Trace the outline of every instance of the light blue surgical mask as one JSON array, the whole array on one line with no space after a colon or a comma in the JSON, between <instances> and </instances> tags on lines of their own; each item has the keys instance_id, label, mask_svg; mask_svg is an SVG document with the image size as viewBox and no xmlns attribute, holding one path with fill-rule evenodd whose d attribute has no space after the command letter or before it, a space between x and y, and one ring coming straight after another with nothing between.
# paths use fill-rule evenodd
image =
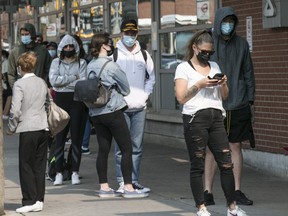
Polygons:
<instances>
[{"instance_id":1,"label":"light blue surgical mask","mask_svg":"<svg viewBox=\"0 0 288 216\"><path fill-rule=\"evenodd\" d=\"M21 42L26 45L31 43L32 40L30 35L24 35L22 36L21 37Z\"/></svg>"},{"instance_id":2,"label":"light blue surgical mask","mask_svg":"<svg viewBox=\"0 0 288 216\"><path fill-rule=\"evenodd\" d=\"M56 50L48 50L49 53L52 58L54 58L56 56L57 52Z\"/></svg>"},{"instance_id":3,"label":"light blue surgical mask","mask_svg":"<svg viewBox=\"0 0 288 216\"><path fill-rule=\"evenodd\" d=\"M232 22L222 22L221 25L221 31L223 35L230 35L231 33L234 29L235 24Z\"/></svg>"},{"instance_id":4,"label":"light blue surgical mask","mask_svg":"<svg viewBox=\"0 0 288 216\"><path fill-rule=\"evenodd\" d=\"M131 47L135 44L136 40L136 36L134 36L124 35L122 41L127 47Z\"/></svg>"}]
</instances>

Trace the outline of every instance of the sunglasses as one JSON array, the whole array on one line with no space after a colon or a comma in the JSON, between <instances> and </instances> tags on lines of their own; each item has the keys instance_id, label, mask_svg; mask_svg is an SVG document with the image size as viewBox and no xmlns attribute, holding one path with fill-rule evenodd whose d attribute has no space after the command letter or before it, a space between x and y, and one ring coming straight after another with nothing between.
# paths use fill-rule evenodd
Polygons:
<instances>
[{"instance_id":1,"label":"sunglasses","mask_svg":"<svg viewBox=\"0 0 288 216\"><path fill-rule=\"evenodd\" d=\"M198 49L199 51L205 55L209 55L210 56L214 54L216 52L213 50L201 50L199 47Z\"/></svg>"},{"instance_id":2,"label":"sunglasses","mask_svg":"<svg viewBox=\"0 0 288 216\"><path fill-rule=\"evenodd\" d=\"M64 48L69 48L67 47L74 48L74 45L73 44L69 44L63 47Z\"/></svg>"}]
</instances>

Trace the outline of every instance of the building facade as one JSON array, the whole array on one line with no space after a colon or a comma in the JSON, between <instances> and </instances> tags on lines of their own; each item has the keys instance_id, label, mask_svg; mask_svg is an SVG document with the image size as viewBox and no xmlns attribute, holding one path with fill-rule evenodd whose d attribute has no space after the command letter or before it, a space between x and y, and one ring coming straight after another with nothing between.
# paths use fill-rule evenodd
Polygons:
<instances>
[{"instance_id":1,"label":"building facade","mask_svg":"<svg viewBox=\"0 0 288 216\"><path fill-rule=\"evenodd\" d=\"M284 12L288 10L288 1L284 0L184 0L37 0L12 0L0 1L2 8L1 14L2 40L2 47L9 50L19 42L19 28L23 23L28 22L35 24L37 31L43 35L44 40L58 42L61 35L67 33L78 34L84 42L85 49L89 52L89 43L93 34L103 30L109 32L115 41L119 40L120 26L122 19L129 18L137 19L140 27L139 40L142 46L149 51L155 63L156 81L155 90L149 101L145 138L147 141L167 143L177 146L183 146L184 144L181 114L181 106L177 103L174 93L174 84L173 79L176 66L184 59L186 42L192 37L194 32L200 29L213 27L215 11L222 6L233 6L239 18L238 34L246 38L250 46L254 66L256 82L255 120L254 127L256 139L256 149L250 149L249 144L244 144L244 156L247 163L278 175L288 178L288 158L283 147L288 145L288 22Z\"/></svg>"}]
</instances>

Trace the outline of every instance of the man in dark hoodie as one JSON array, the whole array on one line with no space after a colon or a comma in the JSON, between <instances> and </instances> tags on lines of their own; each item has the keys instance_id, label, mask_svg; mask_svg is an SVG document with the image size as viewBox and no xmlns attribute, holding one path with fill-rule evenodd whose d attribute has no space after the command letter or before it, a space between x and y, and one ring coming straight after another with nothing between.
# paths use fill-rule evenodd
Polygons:
<instances>
[{"instance_id":1,"label":"man in dark hoodie","mask_svg":"<svg viewBox=\"0 0 288 216\"><path fill-rule=\"evenodd\" d=\"M11 87L12 89L15 82L19 77L18 73L17 72L17 60L20 55L28 51L32 51L36 53L37 57L37 64L35 70L36 77L37 76L42 78L47 82L45 83L49 84L48 80L48 76L51 62L52 60L46 48L44 47L40 44L35 43L36 35L36 33L34 25L30 23L25 23L20 29L21 44L20 45L15 47L11 52L8 59L8 80Z\"/></svg>"},{"instance_id":2,"label":"man in dark hoodie","mask_svg":"<svg viewBox=\"0 0 288 216\"><path fill-rule=\"evenodd\" d=\"M217 62L221 70L228 77L229 96L223 103L226 113L225 125L230 145L232 162L234 167L233 171L235 179L235 196L237 204L248 205L253 205L253 201L248 199L240 190L241 184L241 175L243 163L242 147L241 142L249 140L252 147L255 143L252 126L253 106L255 95L255 81L252 60L250 55L249 46L245 38L240 37L236 33L236 27L238 23L238 18L231 7L224 7L217 10L215 17L213 36L215 53L211 58L211 60ZM204 196L206 205L214 205L215 203L213 198L212 189L213 178L216 170L216 163L209 149L207 152L205 163L205 189Z\"/></svg>"}]
</instances>

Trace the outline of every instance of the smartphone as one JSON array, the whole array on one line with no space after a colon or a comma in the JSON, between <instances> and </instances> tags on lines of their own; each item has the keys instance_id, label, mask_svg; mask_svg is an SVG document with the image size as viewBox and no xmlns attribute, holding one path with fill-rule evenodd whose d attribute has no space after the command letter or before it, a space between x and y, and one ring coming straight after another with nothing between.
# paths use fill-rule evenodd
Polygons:
<instances>
[{"instance_id":1,"label":"smartphone","mask_svg":"<svg viewBox=\"0 0 288 216\"><path fill-rule=\"evenodd\" d=\"M216 79L221 80L224 76L225 75L221 73L217 73L211 78L209 75L208 78L211 79Z\"/></svg>"}]
</instances>

